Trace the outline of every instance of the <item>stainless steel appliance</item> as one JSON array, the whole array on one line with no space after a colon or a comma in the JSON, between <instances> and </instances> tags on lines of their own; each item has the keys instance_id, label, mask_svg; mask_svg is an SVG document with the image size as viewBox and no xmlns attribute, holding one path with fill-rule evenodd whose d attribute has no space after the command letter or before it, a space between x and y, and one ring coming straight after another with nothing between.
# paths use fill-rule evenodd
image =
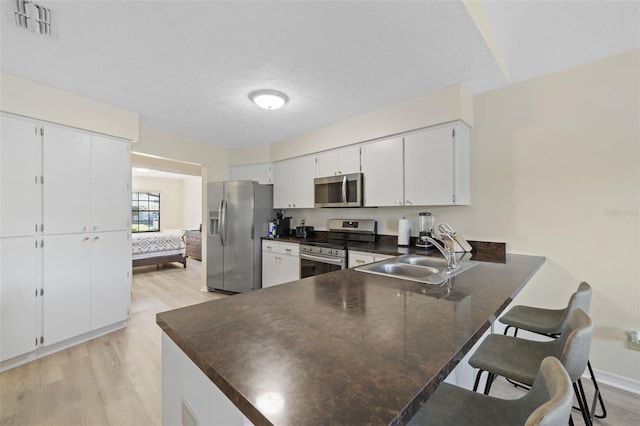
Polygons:
<instances>
[{"instance_id":1,"label":"stainless steel appliance","mask_svg":"<svg viewBox=\"0 0 640 426\"><path fill-rule=\"evenodd\" d=\"M300 277L304 278L347 268L348 247L356 247L375 242L377 230L377 221L368 219L362 220L332 219L329 222L329 229L327 242L310 242L300 245Z\"/></svg>"},{"instance_id":2,"label":"stainless steel appliance","mask_svg":"<svg viewBox=\"0 0 640 426\"><path fill-rule=\"evenodd\" d=\"M207 287L210 291L219 290L229 292L242 292L261 288L261 237L267 236L273 212L273 185L262 185L252 181L228 181L209 183L207 188L208 220L207 245Z\"/></svg>"},{"instance_id":3,"label":"stainless steel appliance","mask_svg":"<svg viewBox=\"0 0 640 426\"><path fill-rule=\"evenodd\" d=\"M314 179L314 207L361 207L363 195L363 173L354 173L352 174L332 176Z\"/></svg>"}]
</instances>

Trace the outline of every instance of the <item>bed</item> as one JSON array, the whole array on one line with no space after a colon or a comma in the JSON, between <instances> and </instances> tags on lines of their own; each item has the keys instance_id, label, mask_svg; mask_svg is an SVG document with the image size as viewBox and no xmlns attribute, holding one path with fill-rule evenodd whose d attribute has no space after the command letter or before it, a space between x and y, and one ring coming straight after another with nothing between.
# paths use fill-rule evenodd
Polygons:
<instances>
[{"instance_id":1,"label":"bed","mask_svg":"<svg viewBox=\"0 0 640 426\"><path fill-rule=\"evenodd\" d=\"M149 265L159 265L168 263L177 262L182 263L185 269L187 265L186 245L185 241L184 231L180 232L174 232L132 233L132 251L133 267Z\"/></svg>"}]
</instances>

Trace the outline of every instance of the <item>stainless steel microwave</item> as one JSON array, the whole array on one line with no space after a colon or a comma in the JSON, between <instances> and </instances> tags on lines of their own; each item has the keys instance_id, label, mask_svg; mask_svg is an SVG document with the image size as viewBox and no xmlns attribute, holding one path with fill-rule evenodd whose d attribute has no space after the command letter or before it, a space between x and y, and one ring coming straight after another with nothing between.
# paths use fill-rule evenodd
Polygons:
<instances>
[{"instance_id":1,"label":"stainless steel microwave","mask_svg":"<svg viewBox=\"0 0 640 426\"><path fill-rule=\"evenodd\" d=\"M361 207L363 196L363 173L354 173L351 174L332 176L314 179L314 207Z\"/></svg>"}]
</instances>

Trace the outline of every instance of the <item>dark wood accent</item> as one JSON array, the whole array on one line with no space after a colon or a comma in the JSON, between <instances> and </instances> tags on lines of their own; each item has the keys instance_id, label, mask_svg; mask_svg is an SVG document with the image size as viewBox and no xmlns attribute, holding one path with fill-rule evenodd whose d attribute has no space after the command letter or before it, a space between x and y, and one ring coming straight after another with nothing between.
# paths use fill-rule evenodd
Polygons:
<instances>
[{"instance_id":1,"label":"dark wood accent","mask_svg":"<svg viewBox=\"0 0 640 426\"><path fill-rule=\"evenodd\" d=\"M165 255L154 257L149 258L137 259L133 260L133 267L141 266L154 265L159 265L168 263L177 262L182 263L186 269L187 265L187 256L180 254L175 254L173 255Z\"/></svg>"}]
</instances>

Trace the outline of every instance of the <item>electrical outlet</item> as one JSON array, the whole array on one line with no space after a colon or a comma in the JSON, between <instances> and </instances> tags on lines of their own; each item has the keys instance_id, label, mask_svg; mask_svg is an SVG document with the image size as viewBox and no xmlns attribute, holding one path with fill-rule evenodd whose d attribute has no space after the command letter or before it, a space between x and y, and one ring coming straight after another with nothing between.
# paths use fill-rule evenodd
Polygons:
<instances>
[{"instance_id":1,"label":"electrical outlet","mask_svg":"<svg viewBox=\"0 0 640 426\"><path fill-rule=\"evenodd\" d=\"M632 329L630 329L630 330L626 332L627 336L627 347L630 349L640 351L640 331Z\"/></svg>"}]
</instances>

